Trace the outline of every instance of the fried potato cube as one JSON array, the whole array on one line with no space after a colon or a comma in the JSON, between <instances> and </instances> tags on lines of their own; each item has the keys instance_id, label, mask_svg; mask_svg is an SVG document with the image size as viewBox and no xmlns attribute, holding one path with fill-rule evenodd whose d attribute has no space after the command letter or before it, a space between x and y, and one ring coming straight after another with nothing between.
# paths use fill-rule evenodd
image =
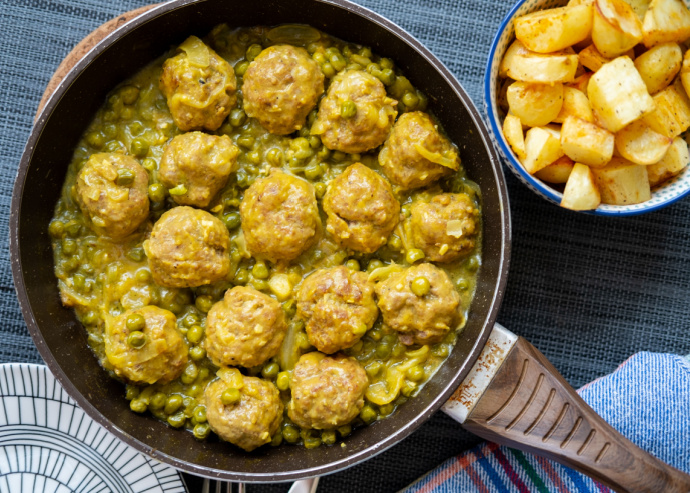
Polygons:
<instances>
[{"instance_id":1,"label":"fried potato cube","mask_svg":"<svg viewBox=\"0 0 690 493\"><path fill-rule=\"evenodd\" d=\"M629 4L622 0L595 0L592 30L592 40L599 52L605 57L612 58L620 55L631 49L643 39L642 23Z\"/></svg>"},{"instance_id":2,"label":"fried potato cube","mask_svg":"<svg viewBox=\"0 0 690 493\"><path fill-rule=\"evenodd\" d=\"M650 47L660 44L670 42L682 43L690 37L690 12L683 0L652 0L645 14L643 24L643 42L645 46Z\"/></svg>"},{"instance_id":3,"label":"fried potato cube","mask_svg":"<svg viewBox=\"0 0 690 493\"><path fill-rule=\"evenodd\" d=\"M546 127L533 127L526 132L525 141L526 157L523 162L523 164L528 173L533 174L552 163L564 155L560 141L560 131Z\"/></svg>"},{"instance_id":4,"label":"fried potato cube","mask_svg":"<svg viewBox=\"0 0 690 493\"><path fill-rule=\"evenodd\" d=\"M541 54L529 50L517 39L507 50L499 68L499 75L526 82L542 83L573 82L578 65L578 56L571 48L547 54Z\"/></svg>"},{"instance_id":5,"label":"fried potato cube","mask_svg":"<svg viewBox=\"0 0 690 493\"><path fill-rule=\"evenodd\" d=\"M619 154L624 158L636 164L643 165L649 165L655 163L661 159L667 151L671 145L672 139L658 133L653 130L642 120L638 120L631 123L627 126L615 134L615 144Z\"/></svg>"},{"instance_id":6,"label":"fried potato cube","mask_svg":"<svg viewBox=\"0 0 690 493\"><path fill-rule=\"evenodd\" d=\"M641 21L644 19L645 14L648 9L651 0L625 0L631 6L633 10Z\"/></svg>"},{"instance_id":7,"label":"fried potato cube","mask_svg":"<svg viewBox=\"0 0 690 493\"><path fill-rule=\"evenodd\" d=\"M592 5L579 5L577 6L555 8L537 11L519 17L514 20L515 36L529 50L540 53L550 53L565 49L587 38L592 30Z\"/></svg>"},{"instance_id":8,"label":"fried potato cube","mask_svg":"<svg viewBox=\"0 0 690 493\"><path fill-rule=\"evenodd\" d=\"M560 206L573 210L590 210L595 209L601 204L601 197L591 169L586 165L579 163L575 163L566 183Z\"/></svg>"},{"instance_id":9,"label":"fried potato cube","mask_svg":"<svg viewBox=\"0 0 690 493\"><path fill-rule=\"evenodd\" d=\"M601 201L606 204L617 205L627 205L639 203L649 200L651 195L646 166L638 165L619 157L614 157L608 165L603 168L592 170L601 195Z\"/></svg>"},{"instance_id":10,"label":"fried potato cube","mask_svg":"<svg viewBox=\"0 0 690 493\"><path fill-rule=\"evenodd\" d=\"M644 53L637 58L634 63L642 79L647 87L649 94L652 95L668 86L673 80L680 70L683 58L682 51L677 43L666 43L655 46Z\"/></svg>"},{"instance_id":11,"label":"fried potato cube","mask_svg":"<svg viewBox=\"0 0 690 493\"><path fill-rule=\"evenodd\" d=\"M690 162L690 153L687 142L682 137L676 137L665 155L660 161L647 167L648 177L651 188L660 184L681 172Z\"/></svg>"},{"instance_id":12,"label":"fried potato cube","mask_svg":"<svg viewBox=\"0 0 690 493\"><path fill-rule=\"evenodd\" d=\"M564 153L574 161L594 167L601 167L606 165L613 155L614 143L614 135L610 132L592 123L573 116L568 116L565 120L562 126L561 133L561 146Z\"/></svg>"},{"instance_id":13,"label":"fried potato cube","mask_svg":"<svg viewBox=\"0 0 690 493\"><path fill-rule=\"evenodd\" d=\"M585 94L587 94L589 81L594 74L591 72L587 72L582 75L578 77L570 84L568 86L579 90Z\"/></svg>"},{"instance_id":14,"label":"fried potato cube","mask_svg":"<svg viewBox=\"0 0 690 493\"><path fill-rule=\"evenodd\" d=\"M579 52L578 56L581 65L594 72L595 72L605 64L611 61L611 59L603 56L597 49L595 45L591 44Z\"/></svg>"},{"instance_id":15,"label":"fried potato cube","mask_svg":"<svg viewBox=\"0 0 690 493\"><path fill-rule=\"evenodd\" d=\"M554 184L561 184L566 183L575 163L567 156L562 156L562 157L535 173L535 176L539 179Z\"/></svg>"},{"instance_id":16,"label":"fried potato cube","mask_svg":"<svg viewBox=\"0 0 690 493\"><path fill-rule=\"evenodd\" d=\"M503 125L503 132L507 142L513 151L521 161L525 159L526 156L524 136L522 127L522 123L518 117L512 114L508 114L505 118Z\"/></svg>"},{"instance_id":17,"label":"fried potato cube","mask_svg":"<svg viewBox=\"0 0 690 493\"><path fill-rule=\"evenodd\" d=\"M507 99L509 104L510 112L519 118L522 123L530 127L541 126L548 124L556 118L560 111L563 103L563 84L557 83L552 85L546 84L517 81L507 88Z\"/></svg>"},{"instance_id":18,"label":"fried potato cube","mask_svg":"<svg viewBox=\"0 0 690 493\"><path fill-rule=\"evenodd\" d=\"M595 117L605 128L614 133L633 121L654 110L655 104L631 59L626 56L621 56L602 66L591 78L588 85L588 95Z\"/></svg>"},{"instance_id":19,"label":"fried potato cube","mask_svg":"<svg viewBox=\"0 0 690 493\"><path fill-rule=\"evenodd\" d=\"M672 85L664 89L653 96L655 104L655 109L644 117L644 122L653 130L667 137L674 138L679 135L690 127L690 101L681 84L677 82Z\"/></svg>"},{"instance_id":20,"label":"fried potato cube","mask_svg":"<svg viewBox=\"0 0 690 493\"><path fill-rule=\"evenodd\" d=\"M563 94L563 103L560 111L556 118L551 121L557 123L563 123L566 117L570 116L574 116L590 122L594 122L594 118L589 101L583 92L573 87L564 87Z\"/></svg>"}]
</instances>

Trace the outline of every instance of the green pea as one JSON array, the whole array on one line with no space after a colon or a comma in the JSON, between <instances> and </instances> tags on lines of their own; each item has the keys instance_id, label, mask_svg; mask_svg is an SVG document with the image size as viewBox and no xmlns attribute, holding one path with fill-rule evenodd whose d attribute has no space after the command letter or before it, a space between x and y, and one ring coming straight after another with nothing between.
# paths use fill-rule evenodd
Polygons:
<instances>
[{"instance_id":1,"label":"green pea","mask_svg":"<svg viewBox=\"0 0 690 493\"><path fill-rule=\"evenodd\" d=\"M402 250L402 243L401 239L397 236L393 235L389 238L388 242L388 246L392 249L398 251Z\"/></svg>"},{"instance_id":2,"label":"green pea","mask_svg":"<svg viewBox=\"0 0 690 493\"><path fill-rule=\"evenodd\" d=\"M200 320L198 315L193 311L189 311L182 319L182 323L185 327L189 328L195 325L199 324Z\"/></svg>"},{"instance_id":3,"label":"green pea","mask_svg":"<svg viewBox=\"0 0 690 493\"><path fill-rule=\"evenodd\" d=\"M443 358L447 357L449 353L448 348L447 346L443 344L439 344L432 350L432 354L438 357Z\"/></svg>"},{"instance_id":4,"label":"green pea","mask_svg":"<svg viewBox=\"0 0 690 493\"><path fill-rule=\"evenodd\" d=\"M388 86L392 86L395 82L396 78L394 71L388 68L381 70L379 77L378 77L384 85Z\"/></svg>"},{"instance_id":5,"label":"green pea","mask_svg":"<svg viewBox=\"0 0 690 493\"><path fill-rule=\"evenodd\" d=\"M282 444L283 438L282 434L279 430L272 438L270 443L273 448Z\"/></svg>"},{"instance_id":6,"label":"green pea","mask_svg":"<svg viewBox=\"0 0 690 493\"><path fill-rule=\"evenodd\" d=\"M313 149L318 149L320 148L322 144L321 139L317 136L314 135L309 137L309 146Z\"/></svg>"},{"instance_id":7,"label":"green pea","mask_svg":"<svg viewBox=\"0 0 690 493\"><path fill-rule=\"evenodd\" d=\"M300 438L299 430L298 432L297 428L291 425L288 425L283 428L282 433L284 439L289 443L297 443Z\"/></svg>"},{"instance_id":8,"label":"green pea","mask_svg":"<svg viewBox=\"0 0 690 493\"><path fill-rule=\"evenodd\" d=\"M206 351L200 346L194 346L189 350L189 354L192 360L197 361L201 361L206 355Z\"/></svg>"},{"instance_id":9,"label":"green pea","mask_svg":"<svg viewBox=\"0 0 690 493\"><path fill-rule=\"evenodd\" d=\"M417 365L410 368L406 371L407 377L408 378L413 381L418 382L424 379L426 375L424 370L421 366Z\"/></svg>"},{"instance_id":10,"label":"green pea","mask_svg":"<svg viewBox=\"0 0 690 493\"><path fill-rule=\"evenodd\" d=\"M382 363L378 361L373 361L373 362L366 366L365 369L366 373L372 378L378 375L381 371L383 367Z\"/></svg>"},{"instance_id":11,"label":"green pea","mask_svg":"<svg viewBox=\"0 0 690 493\"><path fill-rule=\"evenodd\" d=\"M204 406L199 406L194 409L193 413L193 417L195 418L198 423L203 423L207 421L206 411L206 407Z\"/></svg>"},{"instance_id":12,"label":"green pea","mask_svg":"<svg viewBox=\"0 0 690 493\"><path fill-rule=\"evenodd\" d=\"M237 285L245 285L249 280L249 274L247 270L245 269L238 269L233 280L233 283Z\"/></svg>"},{"instance_id":13,"label":"green pea","mask_svg":"<svg viewBox=\"0 0 690 493\"><path fill-rule=\"evenodd\" d=\"M167 398L167 400L165 404L164 409L165 414L170 415L174 414L183 404L183 399L181 395L173 394Z\"/></svg>"},{"instance_id":14,"label":"green pea","mask_svg":"<svg viewBox=\"0 0 690 493\"><path fill-rule=\"evenodd\" d=\"M258 44L254 44L250 45L246 52L246 59L251 62L252 61L260 54L263 50L262 46Z\"/></svg>"},{"instance_id":15,"label":"green pea","mask_svg":"<svg viewBox=\"0 0 690 493\"><path fill-rule=\"evenodd\" d=\"M290 299L290 300L284 302L281 306L283 310L285 315L287 318L291 318L295 315L296 311L296 305L294 300Z\"/></svg>"},{"instance_id":16,"label":"green pea","mask_svg":"<svg viewBox=\"0 0 690 493\"><path fill-rule=\"evenodd\" d=\"M146 411L148 407L146 403L143 399L134 399L130 401L130 409L135 412L140 413L142 413Z\"/></svg>"},{"instance_id":17,"label":"green pea","mask_svg":"<svg viewBox=\"0 0 690 493\"><path fill-rule=\"evenodd\" d=\"M345 264L348 269L354 271L358 271L360 270L360 266L359 262L355 259L350 259Z\"/></svg>"},{"instance_id":18,"label":"green pea","mask_svg":"<svg viewBox=\"0 0 690 493\"><path fill-rule=\"evenodd\" d=\"M73 283L75 288L80 291L84 289L85 284L86 280L85 276L81 274L75 274L73 277Z\"/></svg>"},{"instance_id":19,"label":"green pea","mask_svg":"<svg viewBox=\"0 0 690 493\"><path fill-rule=\"evenodd\" d=\"M369 263L367 267L367 272L371 272L376 269L379 268L384 267L385 264L380 260L376 259L372 259Z\"/></svg>"},{"instance_id":20,"label":"green pea","mask_svg":"<svg viewBox=\"0 0 690 493\"><path fill-rule=\"evenodd\" d=\"M166 189L162 184L158 183L154 183L148 186L148 195L151 201L156 202L164 202L166 195Z\"/></svg>"},{"instance_id":21,"label":"green pea","mask_svg":"<svg viewBox=\"0 0 690 493\"><path fill-rule=\"evenodd\" d=\"M255 138L250 135L243 135L237 139L237 144L247 149L251 149L254 145L255 141Z\"/></svg>"},{"instance_id":22,"label":"green pea","mask_svg":"<svg viewBox=\"0 0 690 493\"><path fill-rule=\"evenodd\" d=\"M186 416L181 412L175 414L168 417L167 421L169 425L175 428L179 428L183 426L185 424L186 420Z\"/></svg>"},{"instance_id":23,"label":"green pea","mask_svg":"<svg viewBox=\"0 0 690 493\"><path fill-rule=\"evenodd\" d=\"M320 438L316 437L309 437L305 439L304 440L304 447L308 449L313 449L319 447L322 443Z\"/></svg>"},{"instance_id":24,"label":"green pea","mask_svg":"<svg viewBox=\"0 0 690 493\"><path fill-rule=\"evenodd\" d=\"M145 253L142 247L136 247L129 250L126 255L129 259L135 262L141 262L145 257Z\"/></svg>"},{"instance_id":25,"label":"green pea","mask_svg":"<svg viewBox=\"0 0 690 493\"><path fill-rule=\"evenodd\" d=\"M321 176L322 170L320 166L315 163L313 163L306 167L304 171L305 177L309 180L315 180Z\"/></svg>"},{"instance_id":26,"label":"green pea","mask_svg":"<svg viewBox=\"0 0 690 493\"><path fill-rule=\"evenodd\" d=\"M390 356L391 352L391 347L390 345L383 342L376 347L376 349L375 353L378 358L382 359L386 359Z\"/></svg>"},{"instance_id":27,"label":"green pea","mask_svg":"<svg viewBox=\"0 0 690 493\"><path fill-rule=\"evenodd\" d=\"M377 412L369 405L365 405L360 412L360 417L365 424L369 424L376 420L378 416Z\"/></svg>"},{"instance_id":28,"label":"green pea","mask_svg":"<svg viewBox=\"0 0 690 493\"><path fill-rule=\"evenodd\" d=\"M341 162L345 160L347 156L344 152L340 151L335 151L332 155L333 160L336 162Z\"/></svg>"},{"instance_id":29,"label":"green pea","mask_svg":"<svg viewBox=\"0 0 690 493\"><path fill-rule=\"evenodd\" d=\"M149 281L151 279L151 275L150 271L146 268L140 268L142 269L137 270L135 274L135 277L136 281L144 283Z\"/></svg>"},{"instance_id":30,"label":"green pea","mask_svg":"<svg viewBox=\"0 0 690 493\"><path fill-rule=\"evenodd\" d=\"M194 344L198 344L202 339L204 334L204 330L202 326L198 325L194 325L190 327L187 333L187 338L190 343Z\"/></svg>"},{"instance_id":31,"label":"green pea","mask_svg":"<svg viewBox=\"0 0 690 493\"><path fill-rule=\"evenodd\" d=\"M146 324L146 320L142 315L137 313L133 313L128 316L126 320L126 326L129 331L140 331L144 329Z\"/></svg>"},{"instance_id":32,"label":"green pea","mask_svg":"<svg viewBox=\"0 0 690 493\"><path fill-rule=\"evenodd\" d=\"M336 53L330 56L330 62L334 69L339 72L343 70L346 66L347 65L347 61L340 55Z\"/></svg>"},{"instance_id":33,"label":"green pea","mask_svg":"<svg viewBox=\"0 0 690 493\"><path fill-rule=\"evenodd\" d=\"M110 140L105 146L105 150L108 152L115 152L120 150L124 148L123 144L118 140Z\"/></svg>"},{"instance_id":34,"label":"green pea","mask_svg":"<svg viewBox=\"0 0 690 493\"><path fill-rule=\"evenodd\" d=\"M423 251L419 249L411 249L407 251L406 256L406 260L409 264L413 264L418 261L424 259L425 255Z\"/></svg>"},{"instance_id":35,"label":"green pea","mask_svg":"<svg viewBox=\"0 0 690 493\"><path fill-rule=\"evenodd\" d=\"M245 61L243 61L235 65L235 73L238 77L242 77L246 72L248 68L249 64L249 62Z\"/></svg>"},{"instance_id":36,"label":"green pea","mask_svg":"<svg viewBox=\"0 0 690 493\"><path fill-rule=\"evenodd\" d=\"M196 383L192 385L187 389L187 394L194 397L198 396L202 394L204 390L203 386L197 383Z\"/></svg>"},{"instance_id":37,"label":"green pea","mask_svg":"<svg viewBox=\"0 0 690 493\"><path fill-rule=\"evenodd\" d=\"M49 231L50 235L54 238L58 238L59 237L63 234L64 230L64 224L62 221L58 220L52 220L49 226Z\"/></svg>"},{"instance_id":38,"label":"green pea","mask_svg":"<svg viewBox=\"0 0 690 493\"><path fill-rule=\"evenodd\" d=\"M348 119L354 117L357 113L357 107L355 103L350 100L346 100L341 106L341 111L340 113L342 118Z\"/></svg>"},{"instance_id":39,"label":"green pea","mask_svg":"<svg viewBox=\"0 0 690 493\"><path fill-rule=\"evenodd\" d=\"M325 63L326 59L326 56L321 52L315 52L312 56L312 57L317 63L321 64Z\"/></svg>"},{"instance_id":40,"label":"green pea","mask_svg":"<svg viewBox=\"0 0 690 493\"><path fill-rule=\"evenodd\" d=\"M239 108L234 108L231 112L229 116L229 121L233 127L238 127L244 124L246 117L245 111Z\"/></svg>"},{"instance_id":41,"label":"green pea","mask_svg":"<svg viewBox=\"0 0 690 493\"><path fill-rule=\"evenodd\" d=\"M326 430L322 432L321 439L322 442L327 445L332 445L335 443L336 439L336 432L333 430Z\"/></svg>"},{"instance_id":42,"label":"green pea","mask_svg":"<svg viewBox=\"0 0 690 493\"><path fill-rule=\"evenodd\" d=\"M277 386L279 390L284 391L288 390L290 385L290 379L289 374L287 371L283 371L279 373L278 374L276 380L276 386Z\"/></svg>"},{"instance_id":43,"label":"green pea","mask_svg":"<svg viewBox=\"0 0 690 493\"><path fill-rule=\"evenodd\" d=\"M323 146L318 150L317 155L318 158L324 160L328 159L331 155L331 152L327 147Z\"/></svg>"},{"instance_id":44,"label":"green pea","mask_svg":"<svg viewBox=\"0 0 690 493\"><path fill-rule=\"evenodd\" d=\"M344 425L342 426L337 428L338 433L343 437L347 436L351 433L352 429L351 425Z\"/></svg>"},{"instance_id":45,"label":"green pea","mask_svg":"<svg viewBox=\"0 0 690 493\"><path fill-rule=\"evenodd\" d=\"M189 363L186 367L180 378L183 383L187 385L194 383L198 375L198 367L193 363Z\"/></svg>"},{"instance_id":46,"label":"green pea","mask_svg":"<svg viewBox=\"0 0 690 493\"><path fill-rule=\"evenodd\" d=\"M459 290L464 291L468 290L470 286L470 282L466 279L462 278L458 280L456 284Z\"/></svg>"},{"instance_id":47,"label":"green pea","mask_svg":"<svg viewBox=\"0 0 690 493\"><path fill-rule=\"evenodd\" d=\"M130 85L120 88L119 95L123 103L127 105L131 105L135 103L139 96L140 91L137 87Z\"/></svg>"},{"instance_id":48,"label":"green pea","mask_svg":"<svg viewBox=\"0 0 690 493\"><path fill-rule=\"evenodd\" d=\"M86 325L95 325L98 321L98 316L96 312L92 310L90 310L81 318L82 322Z\"/></svg>"},{"instance_id":49,"label":"green pea","mask_svg":"<svg viewBox=\"0 0 690 493\"><path fill-rule=\"evenodd\" d=\"M264 378L268 379L272 379L276 377L278 374L280 369L278 365L279 364L277 364L273 362L268 364L262 369L261 374Z\"/></svg>"},{"instance_id":50,"label":"green pea","mask_svg":"<svg viewBox=\"0 0 690 493\"><path fill-rule=\"evenodd\" d=\"M224 391L221 396L221 402L226 406L234 405L241 400L241 395L239 389L231 388Z\"/></svg>"},{"instance_id":51,"label":"green pea","mask_svg":"<svg viewBox=\"0 0 690 493\"><path fill-rule=\"evenodd\" d=\"M151 398L149 406L155 410L161 409L165 406L167 397L161 392L156 392Z\"/></svg>"},{"instance_id":52,"label":"green pea","mask_svg":"<svg viewBox=\"0 0 690 493\"><path fill-rule=\"evenodd\" d=\"M103 133L96 131L90 132L86 135L86 140L89 145L97 149L101 149L106 142L106 138Z\"/></svg>"},{"instance_id":53,"label":"green pea","mask_svg":"<svg viewBox=\"0 0 690 493\"><path fill-rule=\"evenodd\" d=\"M134 399L138 396L140 392L139 388L131 385L127 385L126 388L126 397L125 395L126 400L130 400Z\"/></svg>"},{"instance_id":54,"label":"green pea","mask_svg":"<svg viewBox=\"0 0 690 493\"><path fill-rule=\"evenodd\" d=\"M274 167L282 167L284 163L284 155L282 150L278 148L272 148L266 153L266 158L270 165Z\"/></svg>"},{"instance_id":55,"label":"green pea","mask_svg":"<svg viewBox=\"0 0 690 493\"><path fill-rule=\"evenodd\" d=\"M139 121L134 121L128 125L127 128L130 134L134 136L138 136L141 135L145 128L143 124ZM114 124L109 124L108 127L112 127L113 132L108 132L109 139L115 138L117 134L117 128Z\"/></svg>"},{"instance_id":56,"label":"green pea","mask_svg":"<svg viewBox=\"0 0 690 493\"><path fill-rule=\"evenodd\" d=\"M67 255L73 255L77 250L77 242L74 240L70 238L64 238L62 241L62 252Z\"/></svg>"},{"instance_id":57,"label":"green pea","mask_svg":"<svg viewBox=\"0 0 690 493\"><path fill-rule=\"evenodd\" d=\"M142 332L138 331L134 331L129 334L127 340L128 345L136 349L140 349L146 344L147 340L146 335Z\"/></svg>"},{"instance_id":58,"label":"green pea","mask_svg":"<svg viewBox=\"0 0 690 493\"><path fill-rule=\"evenodd\" d=\"M411 283L410 287L413 293L417 296L422 297L429 293L430 289L430 285L429 280L425 277L421 276L414 279Z\"/></svg>"},{"instance_id":59,"label":"green pea","mask_svg":"<svg viewBox=\"0 0 690 493\"><path fill-rule=\"evenodd\" d=\"M206 423L200 423L195 425L193 429L193 434L196 439L202 440L206 439L209 435L211 430L209 425Z\"/></svg>"},{"instance_id":60,"label":"green pea","mask_svg":"<svg viewBox=\"0 0 690 493\"><path fill-rule=\"evenodd\" d=\"M327 190L327 185L324 183L319 182L319 183L314 184L316 197L320 199L324 196Z\"/></svg>"},{"instance_id":61,"label":"green pea","mask_svg":"<svg viewBox=\"0 0 690 493\"><path fill-rule=\"evenodd\" d=\"M321 65L321 67L322 71L326 77L331 78L335 76L336 75L336 71L333 66L329 63L328 62Z\"/></svg>"},{"instance_id":62,"label":"green pea","mask_svg":"<svg viewBox=\"0 0 690 493\"><path fill-rule=\"evenodd\" d=\"M468 271L472 272L476 272L479 267L480 264L478 258L475 256L471 256L466 262L466 267Z\"/></svg>"},{"instance_id":63,"label":"green pea","mask_svg":"<svg viewBox=\"0 0 690 493\"><path fill-rule=\"evenodd\" d=\"M418 104L419 103L419 99L415 93L411 92L408 92L403 95L402 101L405 106L410 109L414 109Z\"/></svg>"},{"instance_id":64,"label":"green pea","mask_svg":"<svg viewBox=\"0 0 690 493\"><path fill-rule=\"evenodd\" d=\"M200 310L201 312L206 313L210 310L213 305L213 301L211 297L207 295L199 296L195 299L195 304L196 308Z\"/></svg>"},{"instance_id":65,"label":"green pea","mask_svg":"<svg viewBox=\"0 0 690 493\"><path fill-rule=\"evenodd\" d=\"M188 190L184 184L178 184L178 185L168 190L168 193L172 196L181 196L187 194Z\"/></svg>"},{"instance_id":66,"label":"green pea","mask_svg":"<svg viewBox=\"0 0 690 493\"><path fill-rule=\"evenodd\" d=\"M141 163L142 167L144 167L147 171L151 172L155 171L158 167L157 163L154 159L150 158L145 158Z\"/></svg>"},{"instance_id":67,"label":"green pea","mask_svg":"<svg viewBox=\"0 0 690 493\"><path fill-rule=\"evenodd\" d=\"M257 261L252 269L252 274L255 278L263 280L269 278L269 269L263 261Z\"/></svg>"},{"instance_id":68,"label":"green pea","mask_svg":"<svg viewBox=\"0 0 690 493\"><path fill-rule=\"evenodd\" d=\"M259 279L254 279L252 283L252 284L254 288L255 289L259 291L264 291L268 289L269 288L269 284L267 280Z\"/></svg>"},{"instance_id":69,"label":"green pea","mask_svg":"<svg viewBox=\"0 0 690 493\"><path fill-rule=\"evenodd\" d=\"M408 397L412 396L415 392L417 388L417 384L414 382L410 381L406 381L401 390L401 392L403 396Z\"/></svg>"},{"instance_id":70,"label":"green pea","mask_svg":"<svg viewBox=\"0 0 690 493\"><path fill-rule=\"evenodd\" d=\"M401 211L406 218L411 216L411 204L408 203L403 205L402 204Z\"/></svg>"},{"instance_id":71,"label":"green pea","mask_svg":"<svg viewBox=\"0 0 690 493\"><path fill-rule=\"evenodd\" d=\"M145 157L148 153L150 148L149 143L144 140L140 138L135 138L131 143L130 149L132 153L137 157L141 158Z\"/></svg>"},{"instance_id":72,"label":"green pea","mask_svg":"<svg viewBox=\"0 0 690 493\"><path fill-rule=\"evenodd\" d=\"M240 226L241 222L241 218L239 212L234 211L223 215L223 220L228 230L233 230Z\"/></svg>"}]
</instances>

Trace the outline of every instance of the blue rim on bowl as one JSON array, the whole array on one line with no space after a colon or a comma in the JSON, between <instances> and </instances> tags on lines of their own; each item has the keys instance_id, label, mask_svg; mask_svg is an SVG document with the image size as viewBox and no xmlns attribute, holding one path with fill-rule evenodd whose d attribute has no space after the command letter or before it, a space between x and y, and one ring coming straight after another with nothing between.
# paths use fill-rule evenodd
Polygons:
<instances>
[{"instance_id":1,"label":"blue rim on bowl","mask_svg":"<svg viewBox=\"0 0 690 493\"><path fill-rule=\"evenodd\" d=\"M493 144L517 178L538 195L553 203L560 205L562 194L537 178L529 174L520 163L503 136L500 116L498 110L497 97L498 69L505 52L514 38L513 18L536 10L561 6L566 3L561 0L520 0L508 13L501 23L491 45L487 61L484 80L484 104ZM679 174L652 190L652 198L644 203L621 206L601 204L597 209L589 211L578 211L601 216L631 216L654 211L665 207L690 194L690 165Z\"/></svg>"}]
</instances>

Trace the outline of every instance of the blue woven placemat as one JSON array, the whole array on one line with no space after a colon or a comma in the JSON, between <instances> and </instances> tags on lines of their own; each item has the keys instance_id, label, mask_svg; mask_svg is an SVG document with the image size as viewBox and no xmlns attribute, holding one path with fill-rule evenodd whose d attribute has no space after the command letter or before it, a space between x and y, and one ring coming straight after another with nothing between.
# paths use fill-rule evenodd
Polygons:
<instances>
[{"instance_id":1,"label":"blue woven placemat","mask_svg":"<svg viewBox=\"0 0 690 493\"><path fill-rule=\"evenodd\" d=\"M510 278L499 321L537 346L575 387L611 371L634 352L644 350L690 354L690 199L657 212L633 218L600 218L564 211L542 200L507 175L514 230ZM58 64L78 41L103 22L123 12L145 5L146 0L71 0L49 1L0 0L0 244L0 362L41 362L20 315L11 276L8 247L8 223L11 192L17 165L43 90ZM361 4L385 16L405 28L435 53L456 75L480 109L485 60L494 31L513 3L496 0L405 0L359 0ZM323 479L318 491L395 491L453 455L475 444L479 440L439 413L403 443L361 465ZM249 491L286 491L285 485L250 486Z\"/></svg>"}]
</instances>

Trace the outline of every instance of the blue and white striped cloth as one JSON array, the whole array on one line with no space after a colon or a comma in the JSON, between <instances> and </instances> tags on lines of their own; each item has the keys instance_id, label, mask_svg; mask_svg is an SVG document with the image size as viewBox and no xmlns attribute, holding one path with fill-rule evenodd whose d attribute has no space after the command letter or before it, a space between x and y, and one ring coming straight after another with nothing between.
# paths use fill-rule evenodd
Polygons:
<instances>
[{"instance_id":1,"label":"blue and white striped cloth","mask_svg":"<svg viewBox=\"0 0 690 493\"><path fill-rule=\"evenodd\" d=\"M609 423L636 444L662 460L690 474L690 362L685 358L676 355L642 352L632 356L611 374L591 382L578 391L582 398ZM512 449L487 442L459 456L450 459L405 489L404 493L513 492L527 493L574 492L610 492L608 488L571 469L551 461Z\"/></svg>"}]
</instances>

